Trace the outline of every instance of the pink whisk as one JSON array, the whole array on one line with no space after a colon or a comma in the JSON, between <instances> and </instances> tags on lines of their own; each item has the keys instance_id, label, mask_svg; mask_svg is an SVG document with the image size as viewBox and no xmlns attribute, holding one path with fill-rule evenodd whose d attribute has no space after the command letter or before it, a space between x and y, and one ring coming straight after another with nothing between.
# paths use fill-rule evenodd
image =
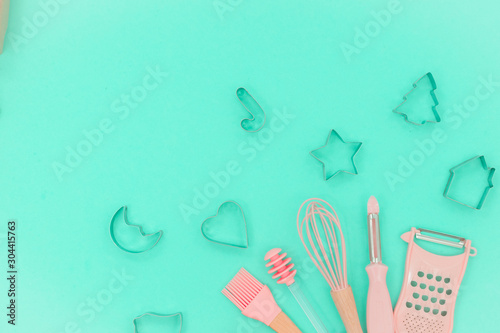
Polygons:
<instances>
[{"instance_id":1,"label":"pink whisk","mask_svg":"<svg viewBox=\"0 0 500 333\"><path fill-rule=\"evenodd\" d=\"M346 256L346 252L344 238L338 217L332 206L327 202L321 199L312 198L305 201L300 208L297 217L297 228L299 236L308 254L313 262L327 282L331 289L330 293L347 331L347 333L362 333L362 331L352 290L347 281ZM304 206L305 206L305 213L303 218L301 219Z\"/></svg>"}]
</instances>

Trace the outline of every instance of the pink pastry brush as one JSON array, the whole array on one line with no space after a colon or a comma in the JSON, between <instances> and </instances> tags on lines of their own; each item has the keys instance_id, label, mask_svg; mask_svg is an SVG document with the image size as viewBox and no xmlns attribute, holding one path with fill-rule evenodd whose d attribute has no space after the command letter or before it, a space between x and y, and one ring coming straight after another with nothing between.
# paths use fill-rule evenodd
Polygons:
<instances>
[{"instance_id":1,"label":"pink pastry brush","mask_svg":"<svg viewBox=\"0 0 500 333\"><path fill-rule=\"evenodd\" d=\"M367 304L367 329L368 333L390 333L394 332L393 323L393 312L392 305L386 282L386 275L388 267L382 263L381 247L380 240L379 215L379 205L375 197L370 196L367 207L368 215L367 219L368 221L369 247L370 263L366 268L369 279L369 286Z\"/></svg>"},{"instance_id":2,"label":"pink pastry brush","mask_svg":"<svg viewBox=\"0 0 500 333\"><path fill-rule=\"evenodd\" d=\"M234 277L221 292L241 310L243 315L259 321L272 328L275 332L282 333L302 333L283 311L282 311L275 301L268 287L262 284L243 268Z\"/></svg>"}]
</instances>

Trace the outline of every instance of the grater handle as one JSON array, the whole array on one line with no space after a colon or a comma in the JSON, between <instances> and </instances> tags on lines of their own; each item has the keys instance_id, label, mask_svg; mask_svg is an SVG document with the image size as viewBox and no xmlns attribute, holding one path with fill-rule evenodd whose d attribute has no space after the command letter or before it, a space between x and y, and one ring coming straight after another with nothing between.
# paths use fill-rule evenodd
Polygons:
<instances>
[{"instance_id":1,"label":"grater handle","mask_svg":"<svg viewBox=\"0 0 500 333\"><path fill-rule=\"evenodd\" d=\"M393 310L389 292L387 288L386 277L388 267L381 263L371 263L366 268L369 278L369 286L367 302L367 329L368 333L390 333L394 332L393 319Z\"/></svg>"}]
</instances>

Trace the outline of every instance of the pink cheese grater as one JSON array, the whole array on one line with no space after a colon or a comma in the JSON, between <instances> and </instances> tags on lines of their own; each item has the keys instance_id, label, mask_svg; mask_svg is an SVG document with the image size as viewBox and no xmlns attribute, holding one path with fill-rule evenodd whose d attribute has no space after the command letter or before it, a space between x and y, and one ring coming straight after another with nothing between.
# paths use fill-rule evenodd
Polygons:
<instances>
[{"instance_id":1,"label":"pink cheese grater","mask_svg":"<svg viewBox=\"0 0 500 333\"><path fill-rule=\"evenodd\" d=\"M457 294L470 256L476 256L476 249L471 246L471 240L423 229L412 228L410 232L405 233L400 237L408 243L408 247L404 281L398 302L394 311L394 325L396 333L447 333L452 332L454 311ZM415 238L458 248L466 248L463 254L452 256L441 256L426 251L415 243ZM446 237L453 240L445 239L441 237ZM439 236L439 238L428 234Z\"/></svg>"}]
</instances>

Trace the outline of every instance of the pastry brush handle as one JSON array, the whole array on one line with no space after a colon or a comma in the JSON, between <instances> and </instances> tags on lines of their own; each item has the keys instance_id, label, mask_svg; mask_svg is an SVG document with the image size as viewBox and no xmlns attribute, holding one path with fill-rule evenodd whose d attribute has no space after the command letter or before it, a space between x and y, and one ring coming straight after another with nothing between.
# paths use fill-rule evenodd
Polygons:
<instances>
[{"instance_id":1,"label":"pastry brush handle","mask_svg":"<svg viewBox=\"0 0 500 333\"><path fill-rule=\"evenodd\" d=\"M331 290L331 296L340 315L347 333L363 333L360 322L351 286L346 286L348 287L343 289L337 290Z\"/></svg>"},{"instance_id":2,"label":"pastry brush handle","mask_svg":"<svg viewBox=\"0 0 500 333\"><path fill-rule=\"evenodd\" d=\"M297 282L295 282L288 287L294 297L299 304L306 315L312 324L315 329L317 333L328 333L328 331L316 312L300 288Z\"/></svg>"},{"instance_id":3,"label":"pastry brush handle","mask_svg":"<svg viewBox=\"0 0 500 333\"><path fill-rule=\"evenodd\" d=\"M394 332L393 323L393 310L389 292L386 283L386 275L388 268L387 266L381 263L371 263L366 268L369 278L369 286L367 302L367 329L368 333L381 333Z\"/></svg>"},{"instance_id":4,"label":"pastry brush handle","mask_svg":"<svg viewBox=\"0 0 500 333\"><path fill-rule=\"evenodd\" d=\"M286 314L285 314L282 310L270 324L269 327L271 327L275 332L280 333L302 333Z\"/></svg>"}]
</instances>

